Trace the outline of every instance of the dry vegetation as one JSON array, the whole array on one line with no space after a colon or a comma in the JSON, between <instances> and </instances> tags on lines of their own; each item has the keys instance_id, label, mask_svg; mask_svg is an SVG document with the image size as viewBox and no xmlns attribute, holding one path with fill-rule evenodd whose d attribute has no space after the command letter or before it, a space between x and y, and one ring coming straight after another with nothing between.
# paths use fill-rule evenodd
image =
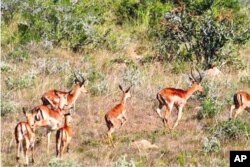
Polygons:
<instances>
[{"instance_id":1,"label":"dry vegetation","mask_svg":"<svg viewBox=\"0 0 250 167\"><path fill-rule=\"evenodd\" d=\"M204 78L203 85L206 89L206 97L199 94L192 96L184 110L184 116L176 130L170 131L164 128L155 111L157 103L155 96L160 89L167 86L171 87L184 88L188 87L188 80L189 64L184 64L183 70L177 74L173 72L175 64L162 64L157 62L140 65L136 51L141 46L130 44L120 55L120 61L115 61L117 55L104 50L99 50L89 55L87 60L83 55L60 49L54 49L47 53L43 52L39 45L32 44L29 49L30 59L23 61L19 61L16 65L11 61L3 59L2 63L8 63L8 70L3 72L1 81L2 89L2 127L1 136L2 146L1 150L3 166L15 166L15 143L13 142L12 147L8 148L13 135L13 129L17 122L25 119L20 109L24 106L31 108L41 103L40 98L44 91L55 88L68 90L71 86L72 70L81 70L88 79L87 88L91 91L87 94L82 94L76 102L76 112L73 116L74 121L73 125L74 131L70 152L66 153L63 161L58 161L55 157L55 142L53 142L52 150L48 156L46 152L46 142L45 129L37 129L37 141L35 151L35 166L116 166L128 165L145 166L160 166L207 165L228 166L229 150L250 150L249 133L244 136L239 136L239 140L215 136L217 143L216 147L205 148L205 141L210 142L213 135L211 128L219 123L227 120L229 115L229 108L232 101L232 96L235 91L241 89L249 91L249 75L250 69L249 62L243 70L234 71L227 67L221 68L223 75L213 78ZM128 102L128 123L114 134L115 148L108 145L105 136L107 130L104 119L104 114L120 100L121 93L118 88L119 83L127 85L134 82L132 97ZM160 148L146 150L133 147L133 142L144 138ZM210 108L214 107L216 111L216 115L209 118L197 119L198 112L205 107ZM213 98L215 107L209 103L208 106L201 105L206 98ZM249 48L240 52L243 59L249 60ZM250 114L245 111L239 120L245 122L250 118ZM20 79L27 74L30 78L33 72L33 78L24 81L23 88ZM13 88L6 87L13 78ZM177 112L173 112L173 119Z\"/></svg>"},{"instance_id":2,"label":"dry vegetation","mask_svg":"<svg viewBox=\"0 0 250 167\"><path fill-rule=\"evenodd\" d=\"M40 99L43 93L51 89L69 90L72 86L74 77L73 72L78 71L85 75L88 93L80 95L76 102L76 111L73 115L73 136L69 153L65 153L62 162L56 158L55 139L55 133L52 134L51 152L47 156L46 149L47 140L45 129L40 128L36 130L37 138L35 146L35 166L65 167L86 166L229 166L229 150L250 150L250 113L244 111L236 121L228 121L230 106L233 100L233 94L238 90L244 90L250 92L250 57L249 8L245 5L239 6L238 1L233 0L221 1L181 0L187 6L182 13L175 12L179 5L178 1L146 0L141 3L137 0L73 1L27 0L25 4L18 0L3 0L4 4L2 8L4 21L1 22L1 119L1 166L15 166L15 140L11 145L15 124L25 119L21 109L25 107L30 109L42 103ZM172 87L185 89L189 86L188 77L191 66L197 66L201 69L207 68L204 59L210 60L221 70L222 74L214 77L205 77L201 83L205 90L204 94L195 93L184 108L183 116L176 129L172 131L163 127L163 124L156 112L157 103L156 94L159 90L165 87ZM115 147L110 146L105 138L107 129L104 118L105 113L121 100L121 92L118 87L119 83L126 88L132 83L131 93L132 97L127 101L127 110L128 122L113 134ZM156 147L149 149L139 146L134 143L144 139L152 143ZM171 31L171 26L176 24L177 20L180 27L188 27L186 32ZM177 114L175 110L172 114L172 121L176 119ZM163 21L168 16L170 21L165 25ZM228 19L231 14L235 16L232 22ZM235 11L227 14L220 11ZM209 49L206 40L210 40ZM222 20L229 21L222 24ZM244 4L250 4L246 0ZM207 30L211 36L207 36ZM201 33L196 34L196 30Z\"/></svg>"}]
</instances>

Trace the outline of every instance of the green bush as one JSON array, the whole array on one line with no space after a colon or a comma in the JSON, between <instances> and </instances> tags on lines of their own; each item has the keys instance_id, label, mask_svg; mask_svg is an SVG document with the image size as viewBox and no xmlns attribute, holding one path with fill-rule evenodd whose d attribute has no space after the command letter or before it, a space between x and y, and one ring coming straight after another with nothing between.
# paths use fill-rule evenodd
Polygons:
<instances>
[{"instance_id":1,"label":"green bush","mask_svg":"<svg viewBox=\"0 0 250 167\"><path fill-rule=\"evenodd\" d=\"M23 62L24 61L28 60L30 57L29 53L23 48L22 47L18 47L14 49L15 50L10 53L10 57L17 61Z\"/></svg>"},{"instance_id":2,"label":"green bush","mask_svg":"<svg viewBox=\"0 0 250 167\"><path fill-rule=\"evenodd\" d=\"M11 113L15 111L15 108L13 104L2 99L1 100L1 104L0 102L1 110L1 116L5 116L7 114Z\"/></svg>"},{"instance_id":3,"label":"green bush","mask_svg":"<svg viewBox=\"0 0 250 167\"><path fill-rule=\"evenodd\" d=\"M205 138L203 142L203 146L202 147L204 152L207 153L214 152L218 152L220 150L221 144L220 146L220 141L215 137L211 137L209 138Z\"/></svg>"},{"instance_id":4,"label":"green bush","mask_svg":"<svg viewBox=\"0 0 250 167\"><path fill-rule=\"evenodd\" d=\"M228 120L230 121L226 121L220 122L213 127L209 129L212 133L214 137L215 136L219 138L226 139L234 139L245 138L249 138L250 134L250 126L249 122L244 122L240 120Z\"/></svg>"},{"instance_id":5,"label":"green bush","mask_svg":"<svg viewBox=\"0 0 250 167\"><path fill-rule=\"evenodd\" d=\"M8 77L5 81L7 88L7 89L11 90L13 89L15 90L20 89L27 88L34 85L35 83L36 74L31 72L29 72L17 78Z\"/></svg>"},{"instance_id":6,"label":"green bush","mask_svg":"<svg viewBox=\"0 0 250 167\"><path fill-rule=\"evenodd\" d=\"M166 13L164 17L165 20L163 26L159 28L157 35L158 41L157 46L160 56L162 56L164 60L189 60L193 61L195 60L206 66L215 61L222 62L221 58L225 56L221 53L227 43L233 42L234 46L241 45L247 42L250 38L250 30L248 29L250 21L245 15L240 13L239 8L240 5L238 1L230 0L224 3L216 0L202 1L196 0L198 1L184 1L183 4L177 3L175 4L175 8L170 12ZM228 10L233 11L225 16L224 17L223 12ZM234 47L229 50L233 53ZM239 51L237 47L236 51Z\"/></svg>"},{"instance_id":7,"label":"green bush","mask_svg":"<svg viewBox=\"0 0 250 167\"><path fill-rule=\"evenodd\" d=\"M126 157L127 157L127 155L123 155L120 157L119 158L115 163L115 167L135 167L136 165L133 159L132 159L128 161Z\"/></svg>"},{"instance_id":8,"label":"green bush","mask_svg":"<svg viewBox=\"0 0 250 167\"><path fill-rule=\"evenodd\" d=\"M199 118L197 119L212 118L214 117L219 113L220 109L218 105L217 105L215 100L211 98L208 97L206 98L202 101L202 108L198 113L197 117Z\"/></svg>"},{"instance_id":9,"label":"green bush","mask_svg":"<svg viewBox=\"0 0 250 167\"><path fill-rule=\"evenodd\" d=\"M78 164L72 160L65 160L61 161L58 159L54 158L50 160L47 165L49 167L81 167L83 166Z\"/></svg>"}]
</instances>

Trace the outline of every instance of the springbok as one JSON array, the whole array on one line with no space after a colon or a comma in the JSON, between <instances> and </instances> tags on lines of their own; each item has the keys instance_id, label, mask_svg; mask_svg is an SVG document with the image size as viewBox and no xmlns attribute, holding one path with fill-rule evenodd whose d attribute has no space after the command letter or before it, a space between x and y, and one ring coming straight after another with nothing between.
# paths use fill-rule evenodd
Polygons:
<instances>
[{"instance_id":1,"label":"springbok","mask_svg":"<svg viewBox=\"0 0 250 167\"><path fill-rule=\"evenodd\" d=\"M75 73L74 72L75 80L75 84L71 91L65 92L67 91L53 90L49 90L48 92L44 93L41 99L43 103L43 105L52 105L50 106L54 109L66 109L63 107L67 107L70 108L75 102L79 96L81 92L86 93L87 93L87 91L84 84L85 82L85 80L82 75L80 75L80 79L77 77ZM66 98L66 100L62 100L64 99L65 96Z\"/></svg>"},{"instance_id":2,"label":"springbok","mask_svg":"<svg viewBox=\"0 0 250 167\"><path fill-rule=\"evenodd\" d=\"M248 110L246 111L250 112L250 94L245 91L240 91L236 93L235 93L233 97L234 105L231 106L230 115L230 119L234 119L244 110Z\"/></svg>"},{"instance_id":3,"label":"springbok","mask_svg":"<svg viewBox=\"0 0 250 167\"><path fill-rule=\"evenodd\" d=\"M118 126L115 122L117 120L119 120L121 123L120 127L122 127L125 123L127 120L127 118L125 114L126 112L126 100L130 97L131 97L130 91L131 85L125 92L120 84L119 87L123 94L121 100L122 101L113 108L105 114L105 118L106 124L108 128L108 132L107 134L109 139L111 140L112 138L112 134Z\"/></svg>"},{"instance_id":4,"label":"springbok","mask_svg":"<svg viewBox=\"0 0 250 167\"><path fill-rule=\"evenodd\" d=\"M72 136L71 120L72 120L71 114L70 112L65 114L64 113L65 120L63 128L62 126L58 131L57 129L56 136L56 156L62 158L63 153L66 147L67 149L67 153L69 150L69 144L71 140Z\"/></svg>"},{"instance_id":5,"label":"springbok","mask_svg":"<svg viewBox=\"0 0 250 167\"><path fill-rule=\"evenodd\" d=\"M159 103L159 105L156 111L157 111L157 113L163 121L165 126L168 124L169 129L170 128L169 119L174 106L177 108L178 112L178 116L176 121L173 127L174 128L177 126L182 116L183 108L188 100L194 92L198 91L203 92L203 88L200 83L202 79L202 77L198 69L197 70L199 74L199 79L197 79L194 77L192 71L193 71L191 68L191 75L189 75L189 78L192 83L191 87L190 87L186 90L179 89L173 88L165 88L161 90L157 93L157 99ZM164 105L166 108L166 110L164 118L163 117L161 114L161 110L163 107Z\"/></svg>"},{"instance_id":6,"label":"springbok","mask_svg":"<svg viewBox=\"0 0 250 167\"><path fill-rule=\"evenodd\" d=\"M58 109L56 110L52 109L45 105L39 105L41 106L37 106L32 109L32 112L35 113L36 124L34 125L41 127L45 127L47 130L47 138L48 142L47 143L47 153L49 153L50 141L51 132L54 131L58 130L59 128L63 126L64 117L63 116L67 111L65 110L71 110L71 107L70 109L62 110Z\"/></svg>"},{"instance_id":7,"label":"springbok","mask_svg":"<svg viewBox=\"0 0 250 167\"><path fill-rule=\"evenodd\" d=\"M23 146L23 142L25 145L24 149L25 157L25 164L28 165L29 161L29 155L31 150L32 156L32 163L34 163L34 153L35 135L34 131L35 123L35 115L32 113L26 113L25 109L23 107L23 112L25 116L27 121L25 122L19 122L16 126L14 132L14 134L17 145L16 159L17 163L19 163L20 155L21 150L22 152Z\"/></svg>"}]
</instances>

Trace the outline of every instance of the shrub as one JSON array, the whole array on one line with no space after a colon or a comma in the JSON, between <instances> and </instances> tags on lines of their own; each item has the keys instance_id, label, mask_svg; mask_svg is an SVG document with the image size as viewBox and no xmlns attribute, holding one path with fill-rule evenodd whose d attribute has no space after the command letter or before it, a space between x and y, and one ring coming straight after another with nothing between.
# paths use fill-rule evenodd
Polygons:
<instances>
[{"instance_id":1,"label":"shrub","mask_svg":"<svg viewBox=\"0 0 250 167\"><path fill-rule=\"evenodd\" d=\"M215 1L210 0L208 1L186 1L182 3L176 3L175 7L172 11L165 14L163 26L157 31L157 36L159 40L157 47L161 56L164 57L163 60L189 60L193 61L195 60L207 66L214 61L218 61L222 62L222 57L226 56L221 53L227 43L232 42L234 47L231 47L230 52L236 51L240 48L234 46L245 44L250 38L250 32L247 27L250 22L246 16L242 15L239 11L239 2L232 0L230 0L225 3L218 3ZM228 16L221 16L224 10L230 10L233 12Z\"/></svg>"},{"instance_id":2,"label":"shrub","mask_svg":"<svg viewBox=\"0 0 250 167\"><path fill-rule=\"evenodd\" d=\"M136 86L141 84L142 82L142 74L140 70L138 68L134 67L130 67L126 68L123 72L122 79L123 77L123 82L128 83L132 85L135 85Z\"/></svg>"},{"instance_id":3,"label":"shrub","mask_svg":"<svg viewBox=\"0 0 250 167\"><path fill-rule=\"evenodd\" d=\"M216 125L214 127L210 128L210 130L214 136L215 136L219 138L232 139L245 138L249 138L250 134L250 125L248 122L244 122L240 120L228 120L230 121L226 121L220 122Z\"/></svg>"},{"instance_id":4,"label":"shrub","mask_svg":"<svg viewBox=\"0 0 250 167\"><path fill-rule=\"evenodd\" d=\"M15 108L13 104L2 99L1 100L1 104L0 102L1 110L1 116L5 116L7 114L11 113L15 111Z\"/></svg>"},{"instance_id":5,"label":"shrub","mask_svg":"<svg viewBox=\"0 0 250 167\"><path fill-rule=\"evenodd\" d=\"M47 167L80 167L83 165L80 165L75 162L71 160L69 160L59 161L58 159L54 158L50 160L47 165L49 166Z\"/></svg>"},{"instance_id":6,"label":"shrub","mask_svg":"<svg viewBox=\"0 0 250 167\"><path fill-rule=\"evenodd\" d=\"M36 71L31 71L29 72L28 72L21 76L17 78L7 77L9 78L5 81L7 88L11 90L12 89L21 89L29 87L34 85L36 76L36 73L37 75Z\"/></svg>"},{"instance_id":7,"label":"shrub","mask_svg":"<svg viewBox=\"0 0 250 167\"><path fill-rule=\"evenodd\" d=\"M216 116L219 113L220 109L218 105L217 105L215 100L211 98L208 97L202 101L202 108L198 113L197 118L198 116L198 119L208 118L212 118Z\"/></svg>"},{"instance_id":8,"label":"shrub","mask_svg":"<svg viewBox=\"0 0 250 167\"><path fill-rule=\"evenodd\" d=\"M90 73L89 71L87 78L88 78L89 85L88 83L89 87L90 91L93 95L101 95L105 93L108 89L108 84L106 80L105 79L105 74L100 71L97 71L97 70L93 68L94 69L90 69Z\"/></svg>"},{"instance_id":9,"label":"shrub","mask_svg":"<svg viewBox=\"0 0 250 167\"><path fill-rule=\"evenodd\" d=\"M11 69L11 66L3 61L1 61L0 64L1 72L7 72L11 71L12 67Z\"/></svg>"},{"instance_id":10,"label":"shrub","mask_svg":"<svg viewBox=\"0 0 250 167\"><path fill-rule=\"evenodd\" d=\"M18 47L14 49L15 50L10 53L10 57L13 58L13 59L18 61L21 62L28 60L30 57L29 53L23 48L22 47Z\"/></svg>"},{"instance_id":11,"label":"shrub","mask_svg":"<svg viewBox=\"0 0 250 167\"><path fill-rule=\"evenodd\" d=\"M202 147L204 152L207 153L213 152L217 152L220 150L221 144L220 146L220 141L217 139L219 138L213 137L208 138L206 137L203 142L203 146Z\"/></svg>"},{"instance_id":12,"label":"shrub","mask_svg":"<svg viewBox=\"0 0 250 167\"><path fill-rule=\"evenodd\" d=\"M115 166L118 167L135 167L136 165L133 159L132 159L129 161L126 159L127 155L123 155L120 157L119 158L115 163Z\"/></svg>"}]
</instances>

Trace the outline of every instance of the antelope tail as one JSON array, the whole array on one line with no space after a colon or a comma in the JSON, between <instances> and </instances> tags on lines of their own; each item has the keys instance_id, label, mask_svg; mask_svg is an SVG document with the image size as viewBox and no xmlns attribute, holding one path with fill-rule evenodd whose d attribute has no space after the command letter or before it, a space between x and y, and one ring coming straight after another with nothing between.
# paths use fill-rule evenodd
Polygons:
<instances>
[{"instance_id":1,"label":"antelope tail","mask_svg":"<svg viewBox=\"0 0 250 167\"><path fill-rule=\"evenodd\" d=\"M158 101L162 104L166 105L166 101L165 100L160 93L159 94L158 92L156 97Z\"/></svg>"}]
</instances>

